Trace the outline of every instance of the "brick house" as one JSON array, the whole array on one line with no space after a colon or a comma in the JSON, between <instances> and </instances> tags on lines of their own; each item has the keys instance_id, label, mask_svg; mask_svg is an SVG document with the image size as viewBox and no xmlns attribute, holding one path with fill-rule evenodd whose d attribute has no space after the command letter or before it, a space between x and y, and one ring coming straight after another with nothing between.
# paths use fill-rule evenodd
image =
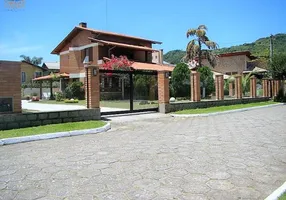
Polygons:
<instances>
[{"instance_id":1,"label":"brick house","mask_svg":"<svg viewBox=\"0 0 286 200\"><path fill-rule=\"evenodd\" d=\"M111 55L118 56L125 55L129 60L134 61L132 68L136 70L152 70L156 71L161 70L165 70L172 71L172 67L163 65L163 51L151 48L153 44L161 44L161 42L152 40L110 32L102 31L88 28L86 23L82 22L72 30L56 47L51 53L56 54L60 56L60 73L65 73L69 74L69 78L73 80L78 80L84 83L85 73L83 62L87 57L90 63L90 64L100 66L103 62L104 58L110 58ZM101 75L100 81L102 87L105 87L104 92L107 92L105 86L112 88L116 87L118 89L116 92L120 93L122 82L119 78L113 77L112 78Z\"/></svg>"},{"instance_id":2,"label":"brick house","mask_svg":"<svg viewBox=\"0 0 286 200\"><path fill-rule=\"evenodd\" d=\"M248 62L254 59L255 59L255 57L251 55L252 54L248 51L243 51L241 52L236 52L220 54L218 55L217 64L214 69L215 69L216 72L219 72L228 75L241 74L245 71L251 70L247 68L249 67ZM208 59L203 59L202 62L203 65L212 68L207 60Z\"/></svg>"}]
</instances>

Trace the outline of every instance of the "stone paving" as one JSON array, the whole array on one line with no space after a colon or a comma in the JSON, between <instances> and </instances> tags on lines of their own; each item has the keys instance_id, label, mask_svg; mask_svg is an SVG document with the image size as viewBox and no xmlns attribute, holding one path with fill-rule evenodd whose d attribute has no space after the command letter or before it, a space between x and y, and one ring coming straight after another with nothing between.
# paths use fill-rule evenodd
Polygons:
<instances>
[{"instance_id":1,"label":"stone paving","mask_svg":"<svg viewBox=\"0 0 286 200\"><path fill-rule=\"evenodd\" d=\"M113 130L105 133L25 143L0 147L0 198L5 200L14 199L38 199L42 200L73 199L79 200L104 199L152 199L156 200L177 199L181 200L204 199L263 199L286 181L286 106L275 107L216 116L184 119L168 117L151 118L147 117L143 120L123 122L119 120L112 122Z\"/></svg>"}]
</instances>

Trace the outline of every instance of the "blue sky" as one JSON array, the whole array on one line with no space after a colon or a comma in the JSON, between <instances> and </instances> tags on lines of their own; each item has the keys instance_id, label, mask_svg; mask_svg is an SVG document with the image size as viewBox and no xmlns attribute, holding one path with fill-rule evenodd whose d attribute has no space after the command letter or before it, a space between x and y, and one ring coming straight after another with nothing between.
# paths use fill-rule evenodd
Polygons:
<instances>
[{"instance_id":1,"label":"blue sky","mask_svg":"<svg viewBox=\"0 0 286 200\"><path fill-rule=\"evenodd\" d=\"M254 41L259 38L268 36L271 34L286 33L286 0L206 0L202 1L186 0L119 0L25 0L25 8L11 10L5 6L5 0L0 0L0 22L1 26L0 35L0 60L20 60L19 56L22 54L30 56L39 56L44 58L44 61L59 61L58 56L49 54L57 45L79 22L83 21L88 23L88 27L142 37L164 42L163 44L154 46L156 48L163 48L165 53L170 50L179 49L185 49L187 43L186 32L188 28L195 28L201 24L205 24L209 30L207 33L210 39L216 41L220 47L226 47Z\"/></svg>"}]
</instances>

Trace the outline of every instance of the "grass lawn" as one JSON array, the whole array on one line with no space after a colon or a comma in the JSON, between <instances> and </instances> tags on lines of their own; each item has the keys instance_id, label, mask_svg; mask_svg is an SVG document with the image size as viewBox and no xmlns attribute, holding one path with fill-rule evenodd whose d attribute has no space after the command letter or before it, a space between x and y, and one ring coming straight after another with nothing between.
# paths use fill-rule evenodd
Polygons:
<instances>
[{"instance_id":1,"label":"grass lawn","mask_svg":"<svg viewBox=\"0 0 286 200\"><path fill-rule=\"evenodd\" d=\"M70 123L54 124L41 126L24 128L0 131L0 139L4 138L8 138L26 136L42 134L69 131L87 129L96 128L101 127L106 124L105 122L101 121L84 121L82 122L74 122Z\"/></svg>"},{"instance_id":2,"label":"grass lawn","mask_svg":"<svg viewBox=\"0 0 286 200\"><path fill-rule=\"evenodd\" d=\"M278 200L286 200L286 191L283 195L282 193L282 197L281 195Z\"/></svg>"},{"instance_id":3,"label":"grass lawn","mask_svg":"<svg viewBox=\"0 0 286 200\"><path fill-rule=\"evenodd\" d=\"M112 101L100 101L100 106L103 107L118 108L129 109L130 105L129 100L116 100ZM39 101L35 101L35 103L53 104L57 104L74 105L81 105L85 106L86 105L86 101L84 100L79 100L79 103L65 103L64 101L46 100L43 100ZM151 104L139 105L139 101L134 101L134 109L138 109L153 108L158 107L157 101L153 101L157 103L155 104Z\"/></svg>"},{"instance_id":4,"label":"grass lawn","mask_svg":"<svg viewBox=\"0 0 286 200\"><path fill-rule=\"evenodd\" d=\"M260 106L275 104L277 103L272 101L268 101L266 102L251 103L245 104L238 104L234 105L222 106L213 107L205 108L191 109L183 110L175 112L173 113L176 114L198 114L209 113L225 111L229 110L233 110L237 109L253 107Z\"/></svg>"}]
</instances>

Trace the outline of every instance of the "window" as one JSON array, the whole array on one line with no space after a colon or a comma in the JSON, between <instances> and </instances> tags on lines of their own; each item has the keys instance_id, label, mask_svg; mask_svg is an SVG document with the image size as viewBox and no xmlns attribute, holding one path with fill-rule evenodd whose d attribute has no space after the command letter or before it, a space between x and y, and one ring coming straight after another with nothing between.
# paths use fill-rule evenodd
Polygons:
<instances>
[{"instance_id":1,"label":"window","mask_svg":"<svg viewBox=\"0 0 286 200\"><path fill-rule=\"evenodd\" d=\"M82 53L82 61L84 61L85 57L88 56L89 57L89 61L93 61L93 48L91 47L89 48L84 49L80 52Z\"/></svg>"},{"instance_id":2,"label":"window","mask_svg":"<svg viewBox=\"0 0 286 200\"><path fill-rule=\"evenodd\" d=\"M34 78L37 78L42 76L42 72L35 72L34 74Z\"/></svg>"},{"instance_id":3,"label":"window","mask_svg":"<svg viewBox=\"0 0 286 200\"><path fill-rule=\"evenodd\" d=\"M26 74L27 73L23 72L21 74L21 81L22 83L26 82Z\"/></svg>"}]
</instances>

